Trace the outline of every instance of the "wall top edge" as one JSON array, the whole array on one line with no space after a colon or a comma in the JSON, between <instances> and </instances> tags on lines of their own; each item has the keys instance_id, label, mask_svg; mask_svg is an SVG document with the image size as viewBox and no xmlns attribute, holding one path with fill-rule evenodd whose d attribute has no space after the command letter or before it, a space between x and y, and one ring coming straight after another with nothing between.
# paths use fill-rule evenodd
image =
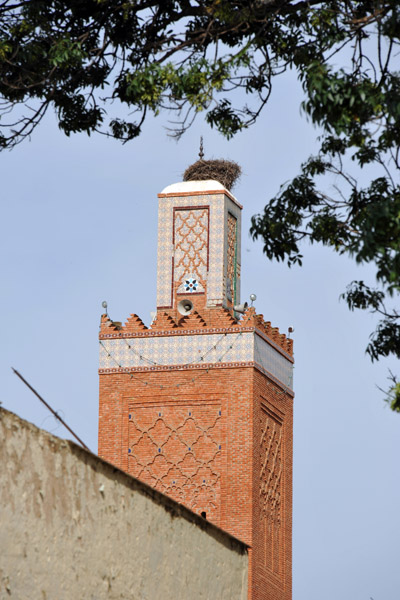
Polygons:
<instances>
[{"instance_id":1,"label":"wall top edge","mask_svg":"<svg viewBox=\"0 0 400 600\"><path fill-rule=\"evenodd\" d=\"M236 537L195 513L182 504L177 502L144 482L128 474L89 450L84 448L73 441L60 438L46 431L23 419L12 412L0 407L0 421L5 428L15 431L26 430L32 438L45 440L60 452L68 447L78 459L90 464L98 471L107 475L113 480L118 480L118 484L149 497L156 503L164 507L170 515L182 518L203 530L223 544L230 547L240 554L247 552L249 545Z\"/></svg>"},{"instance_id":2,"label":"wall top edge","mask_svg":"<svg viewBox=\"0 0 400 600\"><path fill-rule=\"evenodd\" d=\"M163 194L169 194L185 192L195 192L215 190L226 191L226 189L219 181L211 179L206 180L200 180L186 181L174 183L167 186L160 192Z\"/></svg>"},{"instance_id":3,"label":"wall top edge","mask_svg":"<svg viewBox=\"0 0 400 600\"><path fill-rule=\"evenodd\" d=\"M235 205L241 209L243 209L243 207L233 195L229 191L222 187L219 189L211 189L200 191L193 191L171 192L165 193L164 191L158 194L158 198L171 198L190 197L210 195L224 195L228 197ZM173 186L168 186L166 189Z\"/></svg>"},{"instance_id":4,"label":"wall top edge","mask_svg":"<svg viewBox=\"0 0 400 600\"><path fill-rule=\"evenodd\" d=\"M286 359L293 364L295 359L287 353L277 344L257 328L253 326L245 327L237 327L221 328L209 327L201 329L148 330L137 332L116 332L109 334L100 333L99 340L122 339L152 338L203 335L217 334L224 333L231 334L250 333L252 332L256 334L277 351Z\"/></svg>"},{"instance_id":5,"label":"wall top edge","mask_svg":"<svg viewBox=\"0 0 400 600\"><path fill-rule=\"evenodd\" d=\"M256 330L254 326L246 327L241 327L224 327L220 328L216 327L209 327L201 329L188 329L154 330L147 330L139 332L116 332L109 334L100 333L99 338L101 340L116 339L131 339L147 337L169 337L199 335L204 335L224 333L236 333L238 334L246 332L255 332Z\"/></svg>"}]
</instances>

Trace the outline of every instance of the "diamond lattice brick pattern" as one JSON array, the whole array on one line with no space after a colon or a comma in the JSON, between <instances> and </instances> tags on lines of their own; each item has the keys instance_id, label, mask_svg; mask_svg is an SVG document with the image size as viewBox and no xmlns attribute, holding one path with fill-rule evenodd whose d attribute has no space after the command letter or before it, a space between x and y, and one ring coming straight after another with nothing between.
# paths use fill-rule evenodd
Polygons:
<instances>
[{"instance_id":1,"label":"diamond lattice brick pattern","mask_svg":"<svg viewBox=\"0 0 400 600\"><path fill-rule=\"evenodd\" d=\"M219 522L219 509L221 458L221 411L218 403L199 406L137 406L131 407L131 415L129 427L129 473L199 513L206 512L207 518L217 523Z\"/></svg>"},{"instance_id":2,"label":"diamond lattice brick pattern","mask_svg":"<svg viewBox=\"0 0 400 600\"><path fill-rule=\"evenodd\" d=\"M175 224L175 281L179 281L190 273L198 280L206 280L207 276L208 234L208 209L192 209L190 210L182 210L176 211Z\"/></svg>"},{"instance_id":3,"label":"diamond lattice brick pattern","mask_svg":"<svg viewBox=\"0 0 400 600\"><path fill-rule=\"evenodd\" d=\"M265 565L278 576L282 576L282 569L281 558L279 550L282 545L282 472L283 465L282 448L282 439L283 433L281 420L277 417L262 410L260 422L261 427L260 450L260 507L265 529Z\"/></svg>"},{"instance_id":4,"label":"diamond lattice brick pattern","mask_svg":"<svg viewBox=\"0 0 400 600\"><path fill-rule=\"evenodd\" d=\"M237 269L236 260L237 228L237 221L235 217L229 213L228 216L228 243L227 266L227 276L230 282L232 295L233 300L236 301L236 283Z\"/></svg>"}]
</instances>

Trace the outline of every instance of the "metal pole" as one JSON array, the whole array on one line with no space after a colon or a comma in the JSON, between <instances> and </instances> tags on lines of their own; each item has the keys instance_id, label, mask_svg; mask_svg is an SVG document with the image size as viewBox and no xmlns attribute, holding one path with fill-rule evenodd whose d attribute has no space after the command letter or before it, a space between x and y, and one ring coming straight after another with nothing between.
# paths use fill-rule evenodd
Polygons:
<instances>
[{"instance_id":1,"label":"metal pole","mask_svg":"<svg viewBox=\"0 0 400 600\"><path fill-rule=\"evenodd\" d=\"M62 424L73 436L86 450L91 451L84 443L73 431L57 413L39 394L27 381L17 370L12 367L13 372L22 380L25 384L38 398L50 411Z\"/></svg>"}]
</instances>

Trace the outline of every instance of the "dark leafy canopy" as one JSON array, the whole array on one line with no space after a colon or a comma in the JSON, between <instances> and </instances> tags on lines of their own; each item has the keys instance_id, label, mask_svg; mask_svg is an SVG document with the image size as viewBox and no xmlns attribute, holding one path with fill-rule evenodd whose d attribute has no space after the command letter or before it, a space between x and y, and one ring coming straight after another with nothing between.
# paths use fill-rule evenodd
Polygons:
<instances>
[{"instance_id":1,"label":"dark leafy canopy","mask_svg":"<svg viewBox=\"0 0 400 600\"><path fill-rule=\"evenodd\" d=\"M272 80L288 68L296 70L305 92L304 112L322 131L319 153L305 161L299 175L270 200L262 214L253 218L252 235L263 239L266 256L287 261L289 265L301 262L300 243L305 239L330 246L338 253L350 255L358 264L370 263L376 267L377 288L371 288L362 281L354 281L343 295L351 309L360 308L378 312L382 318L366 349L373 360L390 355L400 357L400 314L389 306L397 299L400 287L400 190L399 186L400 96L400 7L398 0L259 0L249 1L213 0L118 0L0 0L0 147L9 148L31 134L49 107L55 108L60 128L65 132L99 132L126 141L138 136L147 113L168 109L176 112L175 134L180 136L197 113L204 110L208 123L229 137L253 123L270 96ZM393 409L400 411L400 385L394 377L388 396ZM248 103L240 106L244 91ZM326 181L333 177L334 185L329 188Z\"/></svg>"}]
</instances>

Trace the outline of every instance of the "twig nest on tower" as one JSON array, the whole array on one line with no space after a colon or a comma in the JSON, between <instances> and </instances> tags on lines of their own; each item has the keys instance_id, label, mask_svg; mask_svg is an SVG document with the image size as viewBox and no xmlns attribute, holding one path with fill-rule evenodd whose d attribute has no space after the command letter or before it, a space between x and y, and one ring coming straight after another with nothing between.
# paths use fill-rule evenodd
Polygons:
<instances>
[{"instance_id":1,"label":"twig nest on tower","mask_svg":"<svg viewBox=\"0 0 400 600\"><path fill-rule=\"evenodd\" d=\"M240 166L236 162L220 159L214 160L198 160L187 168L184 173L183 178L184 181L195 181L212 179L221 183L226 189L231 190L240 177L242 171Z\"/></svg>"}]
</instances>

